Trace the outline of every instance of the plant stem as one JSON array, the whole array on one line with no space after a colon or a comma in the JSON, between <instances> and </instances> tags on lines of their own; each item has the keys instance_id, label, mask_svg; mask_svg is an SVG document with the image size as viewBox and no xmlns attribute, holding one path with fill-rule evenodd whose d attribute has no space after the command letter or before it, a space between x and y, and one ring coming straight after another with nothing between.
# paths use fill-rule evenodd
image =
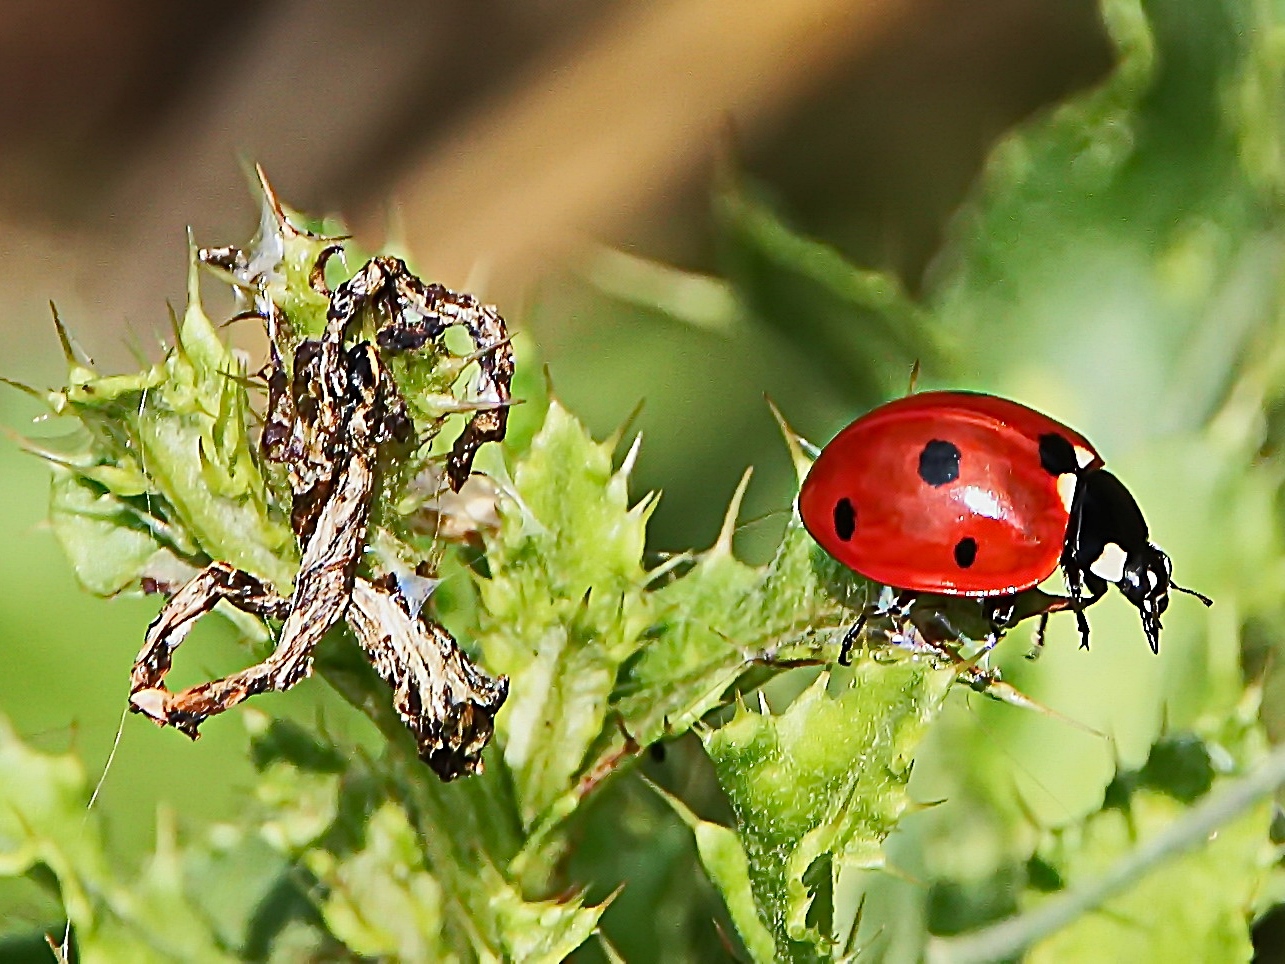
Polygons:
<instances>
[{"instance_id":1,"label":"plant stem","mask_svg":"<svg viewBox=\"0 0 1285 964\"><path fill-rule=\"evenodd\" d=\"M1071 889L1027 913L1014 916L976 932L953 938L935 938L929 941L926 958L929 964L970 964L1011 959L1135 883L1164 862L1203 844L1216 829L1236 818L1285 783L1285 745L1269 754L1256 769L1190 810L1187 815L1135 849L1100 878L1088 885Z\"/></svg>"}]
</instances>

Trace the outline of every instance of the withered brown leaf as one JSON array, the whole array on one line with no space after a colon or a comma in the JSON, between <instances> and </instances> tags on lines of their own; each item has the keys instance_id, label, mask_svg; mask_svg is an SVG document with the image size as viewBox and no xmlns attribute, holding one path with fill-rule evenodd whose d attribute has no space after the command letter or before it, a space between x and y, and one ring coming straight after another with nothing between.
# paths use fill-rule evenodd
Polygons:
<instances>
[{"instance_id":1,"label":"withered brown leaf","mask_svg":"<svg viewBox=\"0 0 1285 964\"><path fill-rule=\"evenodd\" d=\"M455 324L467 328L478 350L477 406L446 460L446 479L455 491L469 478L478 446L504 437L514 361L504 321L495 309L437 285L424 285L398 258L376 257L331 293L323 285L325 262L338 248L324 250L312 274L312 283L330 298L323 337L298 343L288 377L275 341L267 371L268 401L260 448L263 458L286 465L292 497L289 518L302 555L292 594L283 598L250 574L216 561L178 590L151 624L131 674L130 709L196 738L202 722L261 692L286 690L311 673L314 649L331 627L344 619L380 677L393 689L395 709L415 738L419 754L444 781L476 772L509 688L506 678L493 679L475 665L444 628L422 617L405 599L392 575L360 576L382 446L410 431L406 409L384 365L382 354L418 350ZM262 618L282 621L275 651L263 662L227 677L173 693L163 685L175 652L195 622L221 601ZM349 329L364 309L385 320L374 341L346 344ZM271 334L279 328L278 308L267 303L265 321ZM219 257L236 260L220 248Z\"/></svg>"}]
</instances>

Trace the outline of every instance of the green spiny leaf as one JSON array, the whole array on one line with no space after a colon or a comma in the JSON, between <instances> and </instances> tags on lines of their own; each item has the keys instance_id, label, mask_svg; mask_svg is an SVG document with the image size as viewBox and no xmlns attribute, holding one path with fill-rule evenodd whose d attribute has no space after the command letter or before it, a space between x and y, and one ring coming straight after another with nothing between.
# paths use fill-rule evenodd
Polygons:
<instances>
[{"instance_id":1,"label":"green spiny leaf","mask_svg":"<svg viewBox=\"0 0 1285 964\"><path fill-rule=\"evenodd\" d=\"M292 581L296 550L288 525L268 507L267 491L249 444L248 395L239 378L244 372L201 308L195 259L189 273L189 302L174 347L158 365L137 375L100 377L77 362L65 391L51 395L54 410L78 418L87 431L79 448L62 455L31 446L56 465L52 514L54 526L82 582L94 592L120 592L145 572L144 561L162 548L198 564L205 557L229 561L287 590Z\"/></svg>"},{"instance_id":2,"label":"green spiny leaf","mask_svg":"<svg viewBox=\"0 0 1285 964\"><path fill-rule=\"evenodd\" d=\"M818 859L830 860L835 874L842 867L874 867L882 863L881 845L908 805L906 789L912 755L927 726L937 712L951 675L911 661L885 665L863 660L845 681L823 674L781 716L742 708L730 722L702 737L737 817L737 829L749 861L750 877L761 920L770 928L781 960L811 960L826 954L833 937L808 922L814 896L804 879Z\"/></svg>"},{"instance_id":3,"label":"green spiny leaf","mask_svg":"<svg viewBox=\"0 0 1285 964\"><path fill-rule=\"evenodd\" d=\"M117 864L106 856L96 815L84 812L89 790L83 769L75 756L42 754L29 749L15 735L6 720L0 719L0 876L15 876L43 869L52 874L73 927L81 959L92 963L128 960L151 963L186 959L201 964L234 960L220 946L200 909L187 899L182 864L171 818L163 811L158 826L158 847L136 879L124 879Z\"/></svg>"},{"instance_id":4,"label":"green spiny leaf","mask_svg":"<svg viewBox=\"0 0 1285 964\"><path fill-rule=\"evenodd\" d=\"M152 533L138 523L134 512L110 491L68 468L54 465L50 513L54 532L71 562L77 578L89 592L103 596L113 595L137 583L148 562L163 549Z\"/></svg>"},{"instance_id":5,"label":"green spiny leaf","mask_svg":"<svg viewBox=\"0 0 1285 964\"><path fill-rule=\"evenodd\" d=\"M326 889L320 910L330 931L354 954L404 961L428 960L443 961L452 958L452 950L444 938L443 910L446 903L439 883L425 870L418 841L402 810L393 804L385 803L369 817L364 826L364 845L359 851L341 857L323 848L312 848L303 853L304 862Z\"/></svg>"},{"instance_id":6,"label":"green spiny leaf","mask_svg":"<svg viewBox=\"0 0 1285 964\"><path fill-rule=\"evenodd\" d=\"M760 917L755 901L746 851L735 831L719 824L701 820L676 797L653 785L653 789L662 796L694 834L702 866L722 895L739 934L755 964L769 964L776 960L776 949L772 933Z\"/></svg>"},{"instance_id":7,"label":"green spiny leaf","mask_svg":"<svg viewBox=\"0 0 1285 964\"><path fill-rule=\"evenodd\" d=\"M500 532L486 541L491 577L480 583L482 608L481 641L493 667L511 677L512 695L497 723L505 743L505 760L515 775L523 817L528 822L568 791L580 770L587 750L602 730L619 667L640 646L640 635L649 620L649 605L644 594L646 575L641 563L650 499L629 508L626 469L613 469L611 447L593 442L578 422L556 403L551 403L547 420L514 470L512 498L504 502Z\"/></svg>"}]
</instances>

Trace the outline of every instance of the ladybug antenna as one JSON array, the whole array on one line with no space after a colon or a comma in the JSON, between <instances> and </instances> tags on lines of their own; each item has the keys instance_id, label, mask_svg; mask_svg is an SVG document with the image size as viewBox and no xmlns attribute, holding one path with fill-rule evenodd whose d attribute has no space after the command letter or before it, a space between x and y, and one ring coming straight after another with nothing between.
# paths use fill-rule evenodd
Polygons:
<instances>
[{"instance_id":1,"label":"ladybug antenna","mask_svg":"<svg viewBox=\"0 0 1285 964\"><path fill-rule=\"evenodd\" d=\"M1179 592L1193 596L1200 600L1207 608L1213 606L1213 599L1198 591L1181 586L1171 580L1170 587Z\"/></svg>"}]
</instances>

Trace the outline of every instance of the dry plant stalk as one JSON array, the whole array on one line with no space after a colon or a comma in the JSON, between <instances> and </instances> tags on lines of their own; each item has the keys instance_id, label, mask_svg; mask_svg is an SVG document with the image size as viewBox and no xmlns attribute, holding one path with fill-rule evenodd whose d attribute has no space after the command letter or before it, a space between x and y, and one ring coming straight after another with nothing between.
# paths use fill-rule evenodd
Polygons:
<instances>
[{"instance_id":1,"label":"dry plant stalk","mask_svg":"<svg viewBox=\"0 0 1285 964\"><path fill-rule=\"evenodd\" d=\"M397 258L377 256L331 293L324 283L324 267L337 245L324 249L312 273L312 287L330 300L323 335L297 344L289 374L274 343L266 377L270 396L259 448L263 459L285 465L292 495L291 526L302 555L292 594L285 599L248 573L215 561L174 593L148 630L131 674L130 709L195 738L203 721L261 692L286 690L311 673L314 649L333 625L344 619L380 677L393 689L395 709L415 737L421 758L445 781L481 770L481 753L494 731L494 718L509 692L507 678L493 679L471 662L446 629L421 617L391 575L370 580L356 575L367 537L381 454L389 443L407 444L415 429L384 362L383 354L418 350L455 324L465 327L476 346L479 375L473 412L446 461L446 480L456 492L469 477L479 445L504 438L514 358L503 319L493 308L437 285L425 285ZM221 601L262 619L282 621L276 649L265 661L235 674L173 693L163 685L175 652L196 621ZM363 310L382 321L374 340L347 345L348 333ZM255 307L273 334L279 321L275 304L260 296ZM202 253L204 259L229 266L242 257L234 248Z\"/></svg>"}]
</instances>

